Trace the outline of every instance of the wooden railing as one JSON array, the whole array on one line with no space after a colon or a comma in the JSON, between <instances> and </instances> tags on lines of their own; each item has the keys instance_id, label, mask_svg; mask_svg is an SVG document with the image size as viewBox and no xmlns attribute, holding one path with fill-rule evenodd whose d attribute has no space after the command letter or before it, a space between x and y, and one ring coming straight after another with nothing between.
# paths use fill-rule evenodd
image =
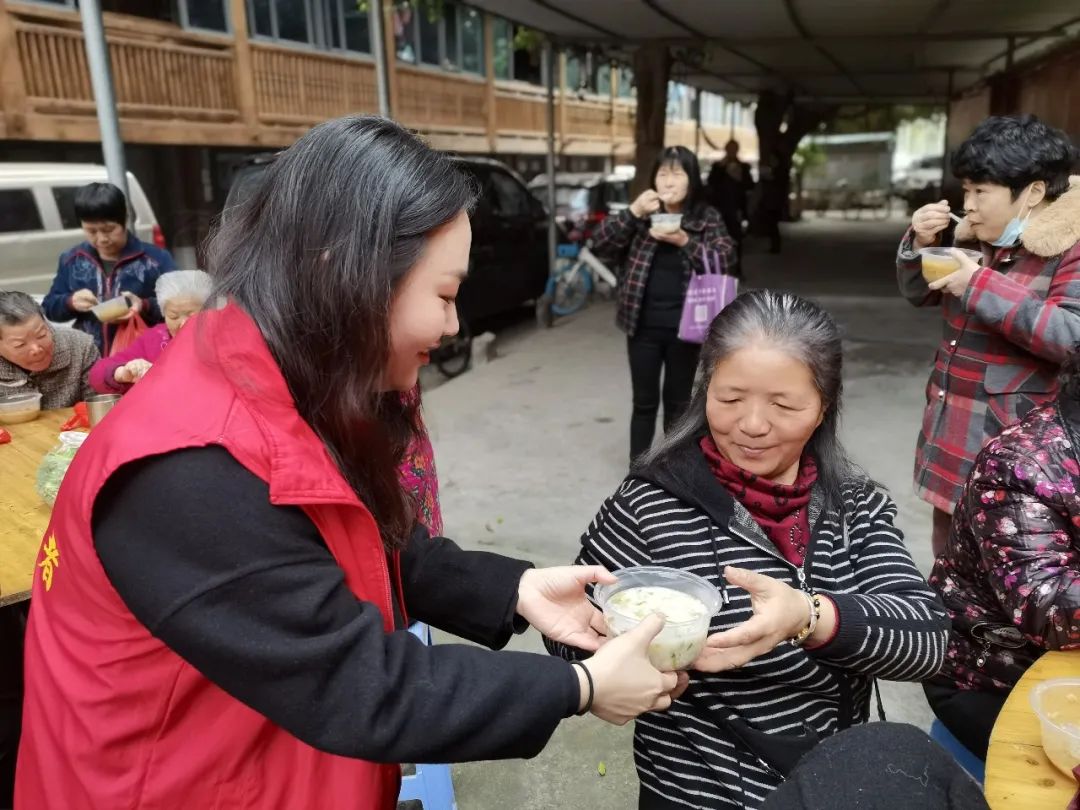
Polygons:
<instances>
[{"instance_id":1,"label":"wooden railing","mask_svg":"<svg viewBox=\"0 0 1080 810\"><path fill-rule=\"evenodd\" d=\"M271 124L314 123L350 113L374 111L378 107L373 64L367 61L261 44L252 44L257 109L261 122Z\"/></svg>"},{"instance_id":2,"label":"wooden railing","mask_svg":"<svg viewBox=\"0 0 1080 810\"><path fill-rule=\"evenodd\" d=\"M290 144L311 126L326 119L357 112L378 110L374 65L369 58L278 45L255 39L235 42L229 36L187 31L173 24L106 12L104 20L122 126L136 143L190 143L264 147ZM0 78L0 131L21 139L92 140L98 136L94 100L78 11L9 0L0 9L0 64L5 71ZM390 78L395 85L395 116L408 126L435 136L431 142L464 151L495 151L504 137L510 150L542 148L547 132L546 88L521 82L495 80L396 63ZM558 148L581 154L609 154L633 149L635 102L631 99L557 94L555 116ZM667 142L691 145L696 141L692 122L674 122L668 125ZM745 133L739 135L749 155L756 149Z\"/></svg>"},{"instance_id":3,"label":"wooden railing","mask_svg":"<svg viewBox=\"0 0 1080 810\"><path fill-rule=\"evenodd\" d=\"M406 125L417 129L448 130L469 133L481 133L485 131L488 113L486 82L482 78L443 73L398 64L396 70L398 107L396 117Z\"/></svg>"},{"instance_id":4,"label":"wooden railing","mask_svg":"<svg viewBox=\"0 0 1080 810\"><path fill-rule=\"evenodd\" d=\"M179 117L201 120L231 120L238 116L231 55L227 47L211 48L177 42L147 42L109 33L107 37L117 102L121 115L152 118ZM62 114L94 112L94 100L81 31L17 20L15 24L16 39L28 103L35 111Z\"/></svg>"}]
</instances>

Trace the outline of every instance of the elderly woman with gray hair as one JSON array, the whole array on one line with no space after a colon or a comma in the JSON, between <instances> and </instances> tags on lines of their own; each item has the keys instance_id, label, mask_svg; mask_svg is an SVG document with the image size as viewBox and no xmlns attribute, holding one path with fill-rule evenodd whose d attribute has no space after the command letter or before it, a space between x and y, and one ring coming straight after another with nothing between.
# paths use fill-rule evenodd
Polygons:
<instances>
[{"instance_id":1,"label":"elderly woman with gray hair","mask_svg":"<svg viewBox=\"0 0 1080 810\"><path fill-rule=\"evenodd\" d=\"M628 566L653 565L693 572L716 586L724 596L701 655L690 666L689 687L667 712L638 717L634 747L641 785L640 808L756 808L822 738L868 720L874 678L919 681L936 673L944 658L948 625L944 608L917 569L894 522L896 504L849 461L838 437L842 382L841 338L834 320L817 305L793 295L759 290L740 296L715 319L702 350L698 381L688 410L659 447L642 457L585 531L577 563L602 565L615 573ZM549 651L573 659L587 655L561 644L549 643Z\"/></svg>"},{"instance_id":2,"label":"elderly woman with gray hair","mask_svg":"<svg viewBox=\"0 0 1080 810\"><path fill-rule=\"evenodd\" d=\"M92 338L84 333L72 329L55 327L47 321L42 307L28 294L16 291L0 292L0 398L13 393L36 392L42 394L41 408L49 409L69 407L93 393L87 382L88 374L99 354Z\"/></svg>"},{"instance_id":3,"label":"elderly woman with gray hair","mask_svg":"<svg viewBox=\"0 0 1080 810\"><path fill-rule=\"evenodd\" d=\"M129 348L97 361L90 373L90 383L95 390L104 394L125 392L145 375L186 322L204 307L212 292L213 285L210 275L198 269L167 272L158 279L155 290L156 298L165 322L145 331Z\"/></svg>"}]
</instances>

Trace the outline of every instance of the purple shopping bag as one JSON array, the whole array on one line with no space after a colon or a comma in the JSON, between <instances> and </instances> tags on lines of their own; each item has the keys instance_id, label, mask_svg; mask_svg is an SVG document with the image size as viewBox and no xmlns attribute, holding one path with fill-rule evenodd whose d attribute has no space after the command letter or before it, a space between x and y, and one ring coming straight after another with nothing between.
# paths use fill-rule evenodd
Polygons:
<instances>
[{"instance_id":1,"label":"purple shopping bag","mask_svg":"<svg viewBox=\"0 0 1080 810\"><path fill-rule=\"evenodd\" d=\"M719 256L714 254L711 267L708 252L704 255L705 273L692 273L685 296L678 334L679 340L699 344L704 342L711 324L720 311L735 299L738 289L738 279L733 276L725 275L719 272Z\"/></svg>"}]
</instances>

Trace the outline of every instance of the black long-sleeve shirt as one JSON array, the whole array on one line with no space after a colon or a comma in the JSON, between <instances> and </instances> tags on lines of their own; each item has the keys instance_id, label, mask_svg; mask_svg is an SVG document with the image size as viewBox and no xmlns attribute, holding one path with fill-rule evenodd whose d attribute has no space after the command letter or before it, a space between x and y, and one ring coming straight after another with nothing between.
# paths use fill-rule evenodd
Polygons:
<instances>
[{"instance_id":1,"label":"black long-sleeve shirt","mask_svg":"<svg viewBox=\"0 0 1080 810\"><path fill-rule=\"evenodd\" d=\"M268 486L219 447L178 451L125 466L108 481L94 506L94 544L109 579L129 609L154 635L221 688L316 749L381 762L445 762L534 756L541 750L560 721L576 711L580 697L577 677L565 661L529 653L495 652L464 645L426 646L403 628L388 634L377 606L357 599L344 583L344 575L313 524L301 509L270 504ZM418 531L402 554L403 595L410 617L492 648L504 646L514 631L518 581L530 564L486 552L464 551L450 541Z\"/></svg>"}]
</instances>

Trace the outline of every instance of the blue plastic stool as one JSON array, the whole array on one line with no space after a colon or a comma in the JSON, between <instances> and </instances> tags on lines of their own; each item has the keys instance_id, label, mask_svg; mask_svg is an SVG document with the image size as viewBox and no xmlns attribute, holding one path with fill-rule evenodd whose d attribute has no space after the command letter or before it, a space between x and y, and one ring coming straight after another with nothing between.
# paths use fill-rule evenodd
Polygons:
<instances>
[{"instance_id":1,"label":"blue plastic stool","mask_svg":"<svg viewBox=\"0 0 1080 810\"><path fill-rule=\"evenodd\" d=\"M931 725L930 737L949 752L961 767L971 775L980 785L984 783L985 769L985 763L970 751L958 740L954 736L940 720L935 719Z\"/></svg>"},{"instance_id":2,"label":"blue plastic stool","mask_svg":"<svg viewBox=\"0 0 1080 810\"><path fill-rule=\"evenodd\" d=\"M416 764L414 775L403 777L398 803L410 801L420 801L423 810L457 810L450 769L448 765ZM432 644L430 629L427 625L420 623L413 623L408 630L428 645Z\"/></svg>"}]
</instances>

